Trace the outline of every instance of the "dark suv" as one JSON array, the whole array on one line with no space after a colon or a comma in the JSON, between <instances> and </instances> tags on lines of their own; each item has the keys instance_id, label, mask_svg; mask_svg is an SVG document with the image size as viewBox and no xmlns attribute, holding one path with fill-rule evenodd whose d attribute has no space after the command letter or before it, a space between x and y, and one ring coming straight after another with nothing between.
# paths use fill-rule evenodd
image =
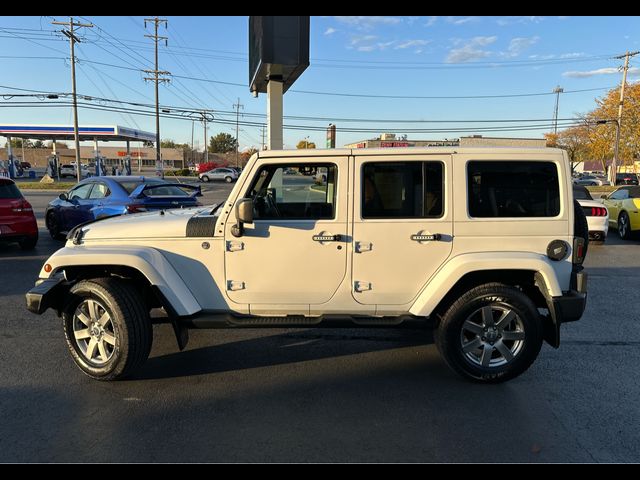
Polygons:
<instances>
[{"instance_id":1,"label":"dark suv","mask_svg":"<svg viewBox=\"0 0 640 480\"><path fill-rule=\"evenodd\" d=\"M638 185L639 183L637 174L633 173L616 173L616 185Z\"/></svg>"}]
</instances>

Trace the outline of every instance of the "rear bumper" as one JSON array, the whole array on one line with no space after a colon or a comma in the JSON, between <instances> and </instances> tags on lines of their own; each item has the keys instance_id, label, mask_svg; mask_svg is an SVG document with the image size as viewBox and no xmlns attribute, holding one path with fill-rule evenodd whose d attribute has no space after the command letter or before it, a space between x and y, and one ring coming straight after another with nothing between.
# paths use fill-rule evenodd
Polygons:
<instances>
[{"instance_id":1,"label":"rear bumper","mask_svg":"<svg viewBox=\"0 0 640 480\"><path fill-rule=\"evenodd\" d=\"M43 314L49 307L58 308L61 304L61 300L66 292L67 288L65 288L66 284L64 277L62 275L58 275L47 279L39 279L36 284L25 296L27 309L32 312L38 314Z\"/></svg>"}]
</instances>

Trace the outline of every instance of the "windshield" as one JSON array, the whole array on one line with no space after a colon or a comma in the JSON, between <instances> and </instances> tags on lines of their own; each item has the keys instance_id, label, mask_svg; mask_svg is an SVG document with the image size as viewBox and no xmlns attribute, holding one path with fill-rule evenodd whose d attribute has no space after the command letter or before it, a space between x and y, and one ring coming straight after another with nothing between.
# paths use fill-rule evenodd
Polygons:
<instances>
[{"instance_id":1,"label":"windshield","mask_svg":"<svg viewBox=\"0 0 640 480\"><path fill-rule=\"evenodd\" d=\"M593 200L589 192L586 188L582 187L574 187L573 189L574 197L575 199L580 200Z\"/></svg>"},{"instance_id":2,"label":"windshield","mask_svg":"<svg viewBox=\"0 0 640 480\"><path fill-rule=\"evenodd\" d=\"M167 184L166 186L150 189L145 191L145 195L150 196L189 196L189 193L179 187ZM135 189L137 187L143 183L146 185L163 185L167 183L161 180L147 179L143 181L139 180L119 181L118 182L130 195Z\"/></svg>"}]
</instances>

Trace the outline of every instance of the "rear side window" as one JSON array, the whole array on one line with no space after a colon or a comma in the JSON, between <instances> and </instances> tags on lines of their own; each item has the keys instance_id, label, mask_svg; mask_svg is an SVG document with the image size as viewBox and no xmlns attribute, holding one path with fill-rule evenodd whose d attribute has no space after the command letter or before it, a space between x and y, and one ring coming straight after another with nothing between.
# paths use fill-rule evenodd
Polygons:
<instances>
[{"instance_id":1,"label":"rear side window","mask_svg":"<svg viewBox=\"0 0 640 480\"><path fill-rule=\"evenodd\" d=\"M362 175L362 193L361 204L362 218L440 218L443 214L443 164L439 162L373 162L364 164Z\"/></svg>"},{"instance_id":2,"label":"rear side window","mask_svg":"<svg viewBox=\"0 0 640 480\"><path fill-rule=\"evenodd\" d=\"M0 183L0 199L17 199L22 198L21 193L17 186L13 183L6 183L2 182L4 183Z\"/></svg>"},{"instance_id":3,"label":"rear side window","mask_svg":"<svg viewBox=\"0 0 640 480\"><path fill-rule=\"evenodd\" d=\"M470 161L467 166L468 196L468 210L471 217L487 218L514 217L556 217L560 212L559 179L556 165L552 162L490 161Z\"/></svg>"}]
</instances>

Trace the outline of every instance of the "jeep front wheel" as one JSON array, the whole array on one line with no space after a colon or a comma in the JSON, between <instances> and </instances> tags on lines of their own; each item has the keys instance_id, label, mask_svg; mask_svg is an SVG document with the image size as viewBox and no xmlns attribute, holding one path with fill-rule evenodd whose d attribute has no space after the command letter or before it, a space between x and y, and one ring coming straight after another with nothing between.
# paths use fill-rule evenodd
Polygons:
<instances>
[{"instance_id":1,"label":"jeep front wheel","mask_svg":"<svg viewBox=\"0 0 640 480\"><path fill-rule=\"evenodd\" d=\"M87 375L97 380L116 380L131 374L145 362L150 352L152 343L152 325L141 295L133 288L114 278L99 278L79 282L70 289L70 300L63 312L63 324L66 340L73 359L78 367Z\"/></svg>"},{"instance_id":2,"label":"jeep front wheel","mask_svg":"<svg viewBox=\"0 0 640 480\"><path fill-rule=\"evenodd\" d=\"M541 348L543 337L543 329L536 307L528 297L516 288L498 283L491 283L472 288L448 308L441 321L436 332L436 344L446 363L455 371L466 378L485 383L499 383L515 377L526 371L536 358Z\"/></svg>"}]
</instances>

